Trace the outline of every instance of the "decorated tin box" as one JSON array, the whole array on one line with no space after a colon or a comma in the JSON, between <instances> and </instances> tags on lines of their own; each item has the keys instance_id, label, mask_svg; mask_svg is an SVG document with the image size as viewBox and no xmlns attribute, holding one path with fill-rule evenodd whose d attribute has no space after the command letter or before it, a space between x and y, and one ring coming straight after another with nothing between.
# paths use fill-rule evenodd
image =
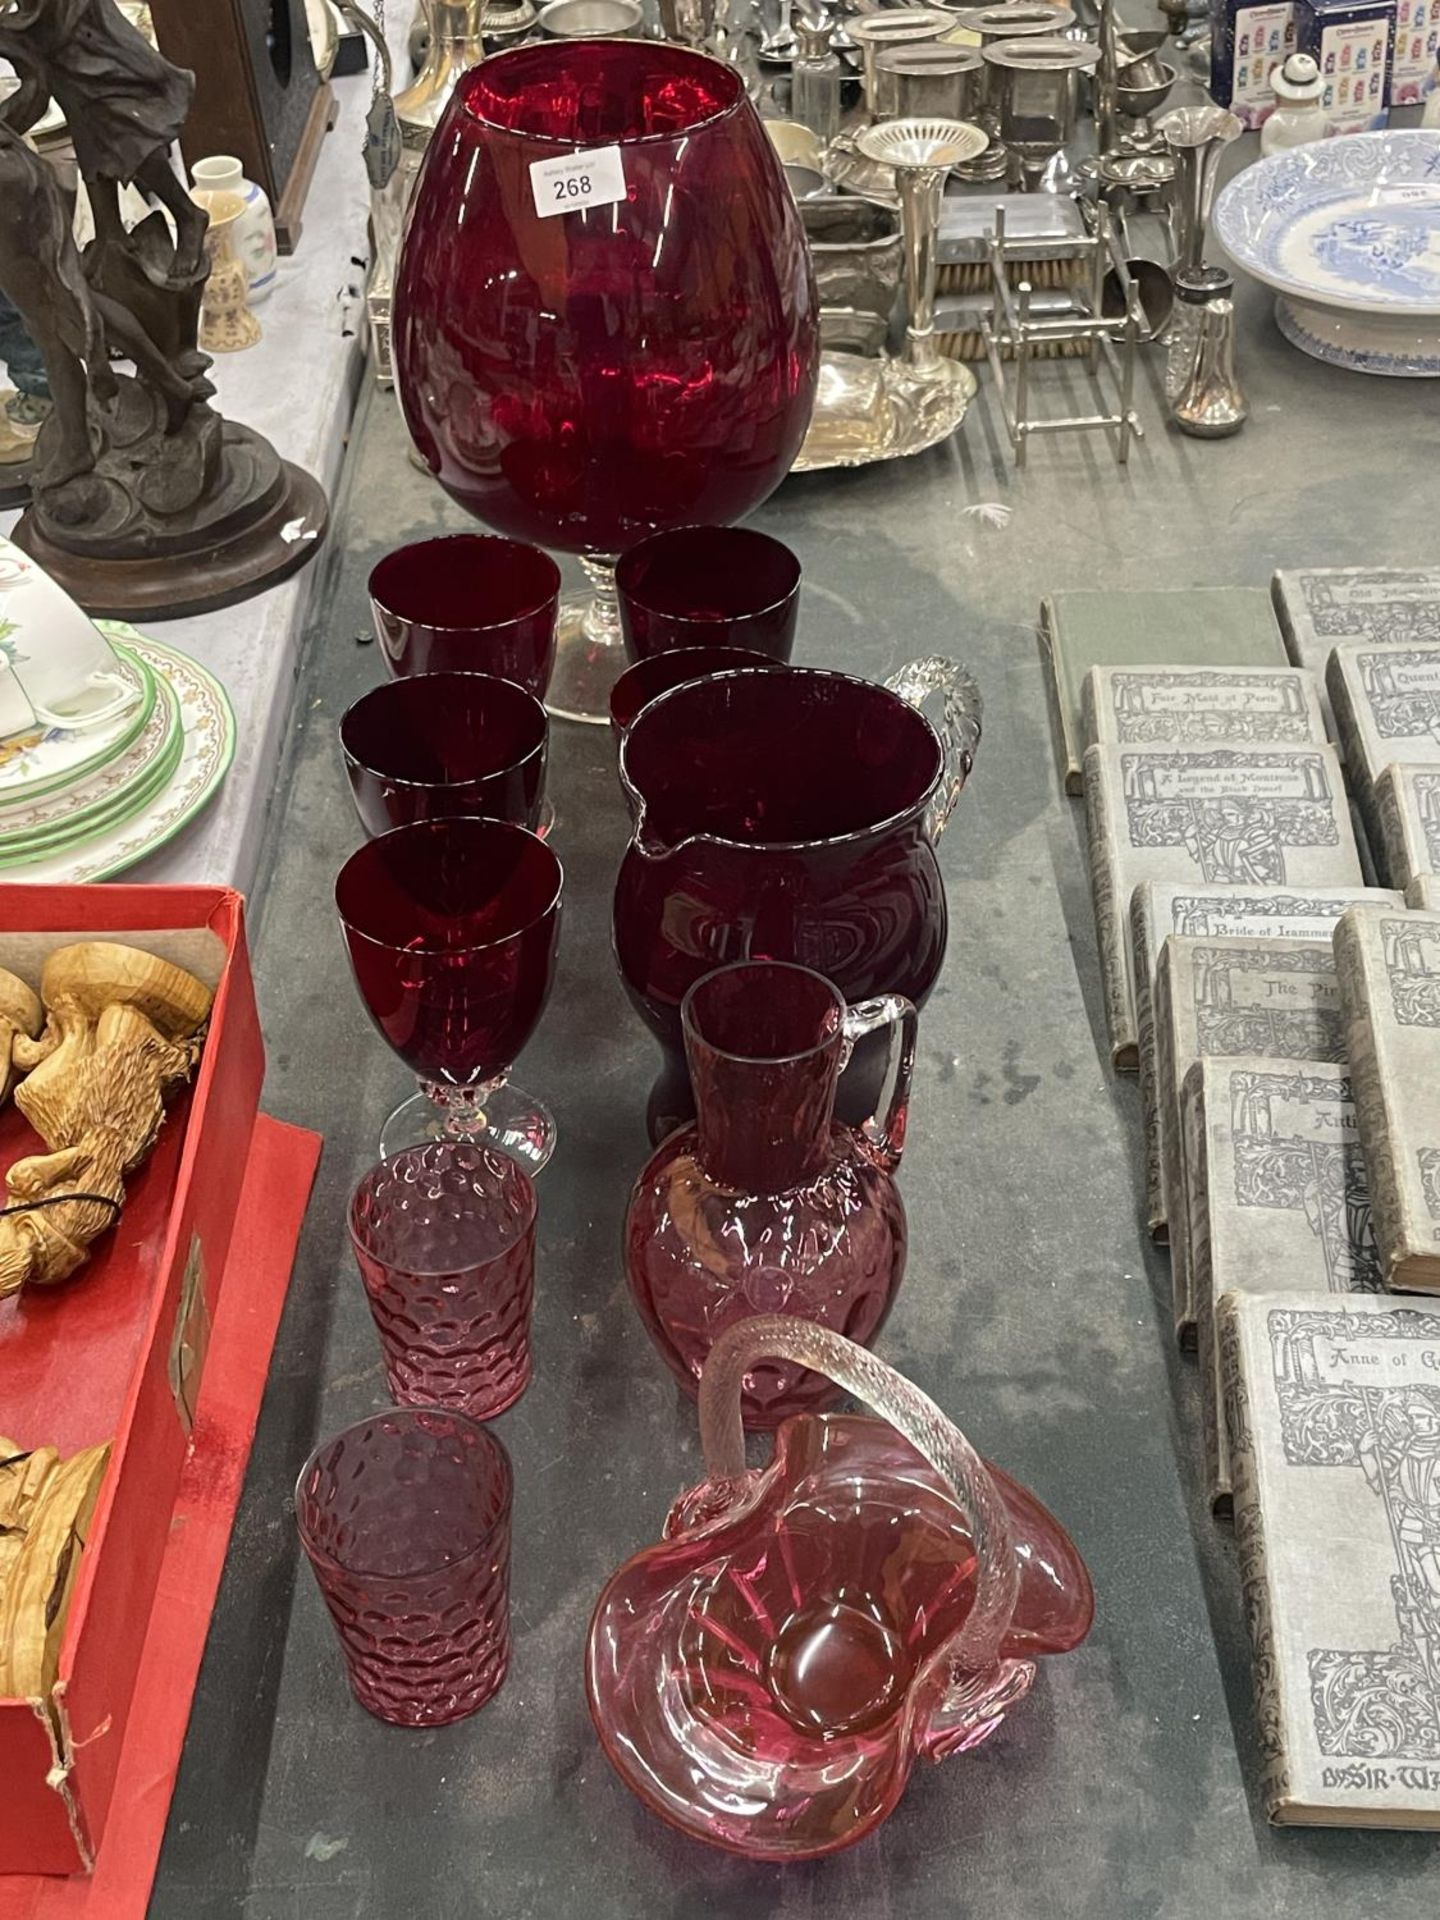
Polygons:
<instances>
[{"instance_id":1,"label":"decorated tin box","mask_svg":"<svg viewBox=\"0 0 1440 1920\"><path fill-rule=\"evenodd\" d=\"M1314 57L1326 82L1322 103L1327 115L1327 130L1333 134L1382 129L1387 125L1390 100L1390 70L1396 22L1396 0L1295 0L1296 46Z\"/></svg>"},{"instance_id":2,"label":"decorated tin box","mask_svg":"<svg viewBox=\"0 0 1440 1920\"><path fill-rule=\"evenodd\" d=\"M1397 0L1391 78L1391 105L1413 104L1421 100L1432 86L1440 43L1440 0Z\"/></svg>"},{"instance_id":3,"label":"decorated tin box","mask_svg":"<svg viewBox=\"0 0 1440 1920\"><path fill-rule=\"evenodd\" d=\"M1274 109L1274 97L1269 84L1269 74L1295 46L1295 7L1290 0L1267 0L1267 4L1244 4L1242 0L1211 0L1212 45L1210 93L1218 104L1229 107L1247 128L1259 127ZM1427 4L1440 5L1440 0L1427 0Z\"/></svg>"}]
</instances>

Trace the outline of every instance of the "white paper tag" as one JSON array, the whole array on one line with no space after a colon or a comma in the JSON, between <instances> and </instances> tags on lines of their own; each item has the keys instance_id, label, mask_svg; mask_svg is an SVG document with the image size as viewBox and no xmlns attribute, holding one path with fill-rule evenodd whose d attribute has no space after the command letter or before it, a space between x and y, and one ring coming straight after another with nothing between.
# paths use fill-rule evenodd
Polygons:
<instances>
[{"instance_id":1,"label":"white paper tag","mask_svg":"<svg viewBox=\"0 0 1440 1920\"><path fill-rule=\"evenodd\" d=\"M607 147L531 162L530 173L537 215L542 218L620 201L627 197L621 154L618 144Z\"/></svg>"}]
</instances>

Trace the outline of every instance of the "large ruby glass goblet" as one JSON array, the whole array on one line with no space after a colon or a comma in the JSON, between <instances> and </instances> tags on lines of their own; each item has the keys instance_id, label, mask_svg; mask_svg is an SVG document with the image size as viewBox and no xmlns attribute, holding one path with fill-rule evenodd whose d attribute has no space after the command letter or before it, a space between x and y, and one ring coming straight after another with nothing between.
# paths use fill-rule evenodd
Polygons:
<instances>
[{"instance_id":1,"label":"large ruby glass goblet","mask_svg":"<svg viewBox=\"0 0 1440 1920\"><path fill-rule=\"evenodd\" d=\"M554 1119L539 1101L508 1084L508 1071L536 1028L551 989L558 941L562 869L553 851L530 831L500 820L459 817L411 823L369 841L347 860L336 881L336 901L357 987L377 1030L420 1080L421 1092L393 1112L380 1137L382 1159L428 1139L465 1138L508 1154L534 1173L547 1163L555 1141Z\"/></svg>"},{"instance_id":2,"label":"large ruby glass goblet","mask_svg":"<svg viewBox=\"0 0 1440 1920\"><path fill-rule=\"evenodd\" d=\"M678 46L638 41L597 41L523 47L489 59L463 78L431 143L412 207L395 290L395 359L399 392L415 445L448 492L479 519L503 533L579 554L596 593L586 607L563 609L549 703L555 713L604 722L610 685L624 664L614 592L613 558L646 535L675 525L734 523L765 499L789 470L808 425L818 367L817 303L803 228L776 155L733 67ZM584 156L596 165L572 168L573 193L535 168Z\"/></svg>"}]
</instances>

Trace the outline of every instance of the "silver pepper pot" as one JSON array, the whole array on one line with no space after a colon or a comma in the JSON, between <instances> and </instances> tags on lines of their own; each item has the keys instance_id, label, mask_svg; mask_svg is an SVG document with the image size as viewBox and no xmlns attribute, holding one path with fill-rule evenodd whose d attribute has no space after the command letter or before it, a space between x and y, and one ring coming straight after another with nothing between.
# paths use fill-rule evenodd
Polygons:
<instances>
[{"instance_id":1,"label":"silver pepper pot","mask_svg":"<svg viewBox=\"0 0 1440 1920\"><path fill-rule=\"evenodd\" d=\"M1183 432L1199 438L1222 438L1237 432L1248 417L1248 406L1239 387L1234 368L1234 308L1230 298L1209 299L1199 310L1199 324L1188 376L1171 406L1172 417Z\"/></svg>"},{"instance_id":2,"label":"silver pepper pot","mask_svg":"<svg viewBox=\"0 0 1440 1920\"><path fill-rule=\"evenodd\" d=\"M1166 400L1173 404L1190 380L1204 307L1212 300L1233 298L1234 278L1221 267L1208 266L1189 273L1176 271L1171 276L1173 300L1170 322L1165 332L1166 356L1163 383Z\"/></svg>"}]
</instances>

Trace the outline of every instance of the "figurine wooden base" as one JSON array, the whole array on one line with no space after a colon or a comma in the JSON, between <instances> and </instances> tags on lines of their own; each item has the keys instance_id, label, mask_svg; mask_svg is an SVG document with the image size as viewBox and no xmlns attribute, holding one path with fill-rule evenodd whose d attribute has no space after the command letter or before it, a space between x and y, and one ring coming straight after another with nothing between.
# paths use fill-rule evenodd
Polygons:
<instances>
[{"instance_id":1,"label":"figurine wooden base","mask_svg":"<svg viewBox=\"0 0 1440 1920\"><path fill-rule=\"evenodd\" d=\"M282 461L286 491L258 522L225 540L188 552L131 560L77 555L55 544L39 530L33 509L25 513L13 533L14 541L67 590L92 617L164 619L238 604L301 569L317 552L328 528L328 502L319 481L302 469Z\"/></svg>"}]
</instances>

